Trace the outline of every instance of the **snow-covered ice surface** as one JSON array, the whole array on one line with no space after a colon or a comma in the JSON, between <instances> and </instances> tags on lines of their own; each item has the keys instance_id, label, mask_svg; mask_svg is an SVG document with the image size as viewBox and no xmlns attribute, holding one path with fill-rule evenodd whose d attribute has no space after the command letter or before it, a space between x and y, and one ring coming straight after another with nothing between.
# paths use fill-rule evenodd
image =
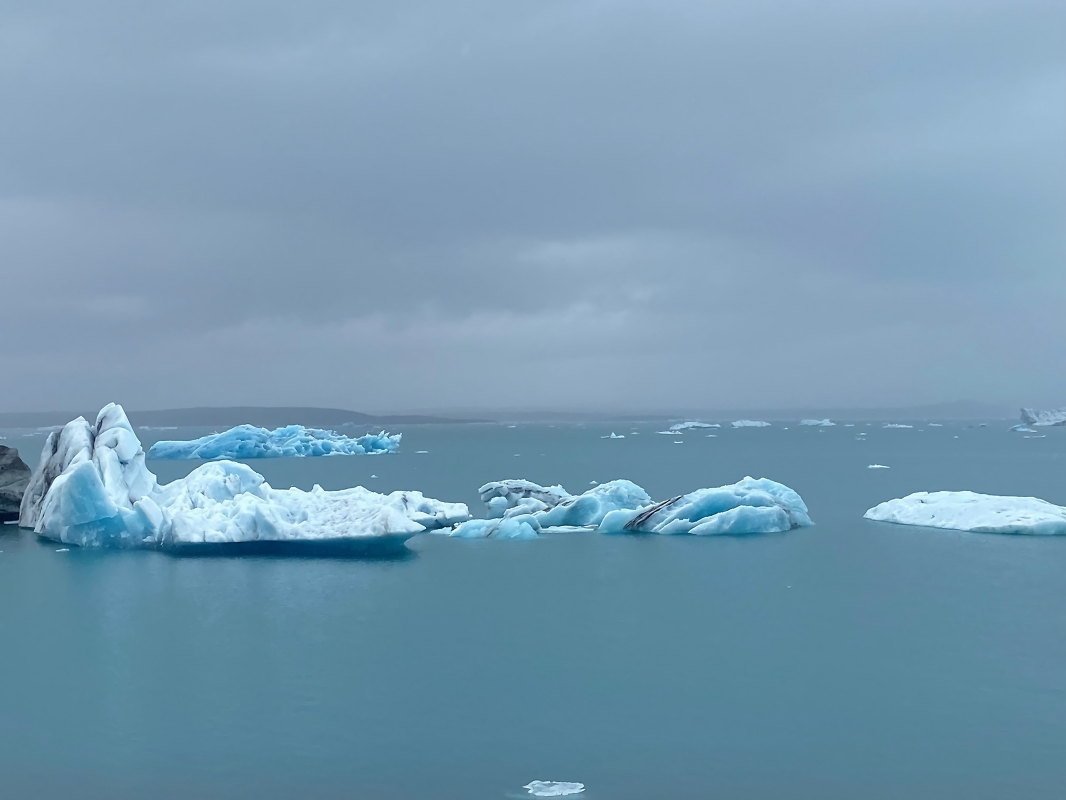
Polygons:
<instances>
[{"instance_id":1,"label":"snow-covered ice surface","mask_svg":"<svg viewBox=\"0 0 1066 800\"><path fill-rule=\"evenodd\" d=\"M669 431L678 432L691 429L712 428L717 428L722 427L717 423L707 423L700 421L684 421L670 426Z\"/></svg>"},{"instance_id":2,"label":"snow-covered ice surface","mask_svg":"<svg viewBox=\"0 0 1066 800\"><path fill-rule=\"evenodd\" d=\"M800 496L790 488L774 481L747 477L733 485L699 490L655 503L642 488L627 480L616 480L599 484L579 495L568 495L559 500L560 486L542 487L527 481L509 480L487 484L479 491L495 518L472 520L439 532L462 538L485 538L532 539L539 533L591 529L606 533L653 533L657 534L734 535L782 532L812 524L807 508Z\"/></svg>"},{"instance_id":3,"label":"snow-covered ice surface","mask_svg":"<svg viewBox=\"0 0 1066 800\"><path fill-rule=\"evenodd\" d=\"M584 784L576 782L548 781L534 780L522 787L527 790L530 795L541 797L556 797L567 796L581 793L585 791Z\"/></svg>"},{"instance_id":4,"label":"snow-covered ice surface","mask_svg":"<svg viewBox=\"0 0 1066 800\"><path fill-rule=\"evenodd\" d=\"M770 423L765 421L757 420L742 419L731 422L732 428L757 427L761 428L764 427L769 427Z\"/></svg>"},{"instance_id":5,"label":"snow-covered ice surface","mask_svg":"<svg viewBox=\"0 0 1066 800\"><path fill-rule=\"evenodd\" d=\"M802 426L815 427L832 427L837 424L827 418L825 419L802 419L799 424Z\"/></svg>"},{"instance_id":6,"label":"snow-covered ice surface","mask_svg":"<svg viewBox=\"0 0 1066 800\"><path fill-rule=\"evenodd\" d=\"M1066 508L1036 498L988 495L965 491L915 492L905 497L886 501L868 510L864 516L868 519L892 523L986 533L1041 535L1066 535Z\"/></svg>"},{"instance_id":7,"label":"snow-covered ice surface","mask_svg":"<svg viewBox=\"0 0 1066 800\"><path fill-rule=\"evenodd\" d=\"M1066 408L1051 410L1040 410L1028 408L1022 408L1020 414L1022 422L1029 425L1040 426L1059 426L1066 425Z\"/></svg>"},{"instance_id":8,"label":"snow-covered ice surface","mask_svg":"<svg viewBox=\"0 0 1066 800\"><path fill-rule=\"evenodd\" d=\"M334 491L273 488L249 466L231 461L216 461L200 466L185 477L161 486L145 465L145 453L121 406L105 405L93 426L80 417L47 437L39 465L33 473L20 510L19 524L57 542L88 547L175 547L242 543L403 541L417 533L470 518L465 504L440 502L416 492L376 493L362 487Z\"/></svg>"},{"instance_id":9,"label":"snow-covered ice surface","mask_svg":"<svg viewBox=\"0 0 1066 800\"><path fill-rule=\"evenodd\" d=\"M148 450L148 457L155 459L241 459L375 454L395 452L400 446L401 434L390 435L384 431L355 438L324 429L308 428L301 425L291 425L271 430L250 425L240 425L223 432L210 434L193 440L183 441L158 441Z\"/></svg>"}]
</instances>

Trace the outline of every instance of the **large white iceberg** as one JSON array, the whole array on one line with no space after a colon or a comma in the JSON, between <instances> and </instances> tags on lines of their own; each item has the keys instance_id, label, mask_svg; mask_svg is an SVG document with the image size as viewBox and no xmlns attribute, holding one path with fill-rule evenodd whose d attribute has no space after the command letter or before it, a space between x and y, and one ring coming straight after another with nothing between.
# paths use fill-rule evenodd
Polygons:
<instances>
[{"instance_id":1,"label":"large white iceberg","mask_svg":"<svg viewBox=\"0 0 1066 800\"><path fill-rule=\"evenodd\" d=\"M1040 410L1029 408L1022 408L1020 414L1022 422L1028 425L1041 426L1062 426L1066 425L1066 408L1051 410Z\"/></svg>"},{"instance_id":2,"label":"large white iceberg","mask_svg":"<svg viewBox=\"0 0 1066 800\"><path fill-rule=\"evenodd\" d=\"M359 487L339 491L275 489L247 465L221 460L200 466L184 478L162 486L145 465L145 453L121 406L110 404L100 411L94 426L81 417L49 435L22 502L19 524L49 539L72 545L103 547L171 547L241 543L322 542L400 542L424 530L450 525L470 517L465 504L440 502L416 492L381 494Z\"/></svg>"},{"instance_id":3,"label":"large white iceberg","mask_svg":"<svg viewBox=\"0 0 1066 800\"><path fill-rule=\"evenodd\" d=\"M154 459L242 459L339 455L358 455L388 453L398 451L402 434L390 435L384 431L355 438L324 429L308 428L301 425L290 425L272 430L245 424L220 433L209 434L194 440L157 442L148 450L148 457Z\"/></svg>"},{"instance_id":4,"label":"large white iceberg","mask_svg":"<svg viewBox=\"0 0 1066 800\"><path fill-rule=\"evenodd\" d=\"M909 525L987 533L1043 535L1066 535L1066 508L1036 498L988 495L967 491L914 492L906 497L886 501L868 510L864 515L867 519Z\"/></svg>"},{"instance_id":5,"label":"large white iceberg","mask_svg":"<svg viewBox=\"0 0 1066 800\"><path fill-rule=\"evenodd\" d=\"M817 427L832 427L836 425L831 419L826 418L824 419L804 419L800 421L800 426Z\"/></svg>"},{"instance_id":6,"label":"large white iceberg","mask_svg":"<svg viewBox=\"0 0 1066 800\"><path fill-rule=\"evenodd\" d=\"M769 422L758 420L741 419L732 422L731 424L733 428L757 427L761 428L770 426Z\"/></svg>"},{"instance_id":7,"label":"large white iceberg","mask_svg":"<svg viewBox=\"0 0 1066 800\"><path fill-rule=\"evenodd\" d=\"M775 481L748 477L733 485L704 489L655 503L642 488L627 480L616 480L598 485L581 494L559 498L562 487L544 487L525 481L501 481L483 485L481 492L495 518L465 522L444 533L461 538L485 538L532 539L543 531L571 530L577 528L596 530L605 533L639 533L707 535L722 534L732 535L782 532L812 524L806 505L795 491ZM498 500L505 496L512 503L505 508ZM517 497L519 487L524 494Z\"/></svg>"}]
</instances>

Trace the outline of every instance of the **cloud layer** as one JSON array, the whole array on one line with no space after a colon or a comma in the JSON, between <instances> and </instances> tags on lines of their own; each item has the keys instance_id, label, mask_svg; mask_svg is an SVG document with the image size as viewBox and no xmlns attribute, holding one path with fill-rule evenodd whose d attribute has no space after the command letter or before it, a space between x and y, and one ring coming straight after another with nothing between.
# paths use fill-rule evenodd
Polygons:
<instances>
[{"instance_id":1,"label":"cloud layer","mask_svg":"<svg viewBox=\"0 0 1066 800\"><path fill-rule=\"evenodd\" d=\"M173 6L106 0L99 3L0 4L0 68L6 119L0 127L0 256L4 269L3 409L86 407L114 398L136 407L234 403L337 405L377 411L463 407L641 408L891 404L969 398L1008 403L1066 403L1060 356L1066 335L1066 52L1061 45L1066 9L1061 3L996 0L798 4L550 0L534 3L187 2Z\"/></svg>"}]
</instances>

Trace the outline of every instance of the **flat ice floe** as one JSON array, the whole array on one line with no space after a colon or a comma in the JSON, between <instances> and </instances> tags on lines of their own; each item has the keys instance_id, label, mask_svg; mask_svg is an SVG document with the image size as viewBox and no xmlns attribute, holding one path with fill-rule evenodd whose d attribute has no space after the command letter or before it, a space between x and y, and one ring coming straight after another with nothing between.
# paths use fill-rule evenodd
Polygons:
<instances>
[{"instance_id":1,"label":"flat ice floe","mask_svg":"<svg viewBox=\"0 0 1066 800\"><path fill-rule=\"evenodd\" d=\"M837 424L831 420L827 418L825 419L802 419L799 424L802 426L813 427L832 427Z\"/></svg>"},{"instance_id":2,"label":"flat ice floe","mask_svg":"<svg viewBox=\"0 0 1066 800\"><path fill-rule=\"evenodd\" d=\"M915 427L911 424L897 423L885 423L882 427L885 429L912 429Z\"/></svg>"},{"instance_id":3,"label":"flat ice floe","mask_svg":"<svg viewBox=\"0 0 1066 800\"><path fill-rule=\"evenodd\" d=\"M874 470L881 470L890 469L890 467L886 465L878 464L877 463L868 465L867 469Z\"/></svg>"},{"instance_id":4,"label":"flat ice floe","mask_svg":"<svg viewBox=\"0 0 1066 800\"><path fill-rule=\"evenodd\" d=\"M887 501L868 510L864 515L867 519L900 524L986 533L1041 535L1066 535L1066 508L1036 498L988 495L966 491L940 491L936 492L918 492L902 498Z\"/></svg>"},{"instance_id":5,"label":"flat ice floe","mask_svg":"<svg viewBox=\"0 0 1066 800\"><path fill-rule=\"evenodd\" d=\"M658 534L733 535L782 532L812 524L807 508L799 495L788 487L770 480L747 478L733 485L699 490L654 503L646 491L630 481L616 480L600 484L579 495L569 495L561 486L543 487L528 481L510 480L487 484L479 490L494 518L471 520L438 532L461 538L483 538L532 539L542 532L582 529L610 533L651 533Z\"/></svg>"},{"instance_id":6,"label":"flat ice floe","mask_svg":"<svg viewBox=\"0 0 1066 800\"><path fill-rule=\"evenodd\" d=\"M390 435L384 431L355 438L324 429L308 428L301 425L291 425L271 430L250 425L240 425L223 432L210 434L189 441L158 441L148 450L148 459L242 459L339 455L358 455L390 453L399 449L402 434Z\"/></svg>"},{"instance_id":7,"label":"flat ice floe","mask_svg":"<svg viewBox=\"0 0 1066 800\"><path fill-rule=\"evenodd\" d=\"M719 428L722 426L717 423L707 423L700 421L683 421L670 426L669 431L675 432L679 432L691 429L712 428Z\"/></svg>"},{"instance_id":8,"label":"flat ice floe","mask_svg":"<svg viewBox=\"0 0 1066 800\"><path fill-rule=\"evenodd\" d=\"M1020 423L1022 424L1017 424L1008 429L1013 432L1032 434L1037 432L1035 428L1025 423Z\"/></svg>"},{"instance_id":9,"label":"flat ice floe","mask_svg":"<svg viewBox=\"0 0 1066 800\"><path fill-rule=\"evenodd\" d=\"M585 791L584 784L576 782L548 781L534 780L522 787L526 789L530 795L541 797L558 797L572 795L581 793Z\"/></svg>"},{"instance_id":10,"label":"flat ice floe","mask_svg":"<svg viewBox=\"0 0 1066 800\"><path fill-rule=\"evenodd\" d=\"M771 423L765 421L757 420L742 419L731 422L731 427L736 428L754 427L758 428L769 427Z\"/></svg>"},{"instance_id":11,"label":"flat ice floe","mask_svg":"<svg viewBox=\"0 0 1066 800\"><path fill-rule=\"evenodd\" d=\"M359 487L339 491L275 489L247 465L230 461L216 461L200 466L185 477L161 486L145 465L145 453L121 406L108 404L92 425L80 417L49 436L22 501L19 524L47 538L66 544L94 547L172 547L242 543L403 541L417 533L470 518L465 504L440 502L413 491L381 494Z\"/></svg>"}]
</instances>

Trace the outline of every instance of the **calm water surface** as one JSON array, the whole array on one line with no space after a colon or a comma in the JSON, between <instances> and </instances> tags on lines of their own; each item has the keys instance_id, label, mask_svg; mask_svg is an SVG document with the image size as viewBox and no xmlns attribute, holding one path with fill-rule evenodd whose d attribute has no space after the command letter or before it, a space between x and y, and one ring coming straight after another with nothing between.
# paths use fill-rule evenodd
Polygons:
<instances>
[{"instance_id":1,"label":"calm water surface","mask_svg":"<svg viewBox=\"0 0 1066 800\"><path fill-rule=\"evenodd\" d=\"M581 490L594 480L629 477L658 497L754 475L785 481L806 498L817 527L784 535L741 538L546 536L533 542L457 541L425 535L412 541L408 558L383 562L313 558L178 558L156 553L65 552L6 526L0 534L0 782L2 796L42 798L427 798L474 800L525 796L520 786L535 778L583 781L589 800L697 798L809 798L813 800L1062 797L1066 784L1061 748L1066 731L1066 540L968 534L877 524L860 519L869 505L918 489L960 489L1039 496L1066 504L1066 430L1038 439L960 424L905 430L879 428L731 430L661 437L648 424L612 426L625 440L602 440L610 426L408 427L397 456L252 461L275 486L409 488L476 506L480 483L517 476ZM34 462L42 436L1 431ZM190 461L149 464L166 481L189 471ZM143 432L145 443L175 432Z\"/></svg>"}]
</instances>

